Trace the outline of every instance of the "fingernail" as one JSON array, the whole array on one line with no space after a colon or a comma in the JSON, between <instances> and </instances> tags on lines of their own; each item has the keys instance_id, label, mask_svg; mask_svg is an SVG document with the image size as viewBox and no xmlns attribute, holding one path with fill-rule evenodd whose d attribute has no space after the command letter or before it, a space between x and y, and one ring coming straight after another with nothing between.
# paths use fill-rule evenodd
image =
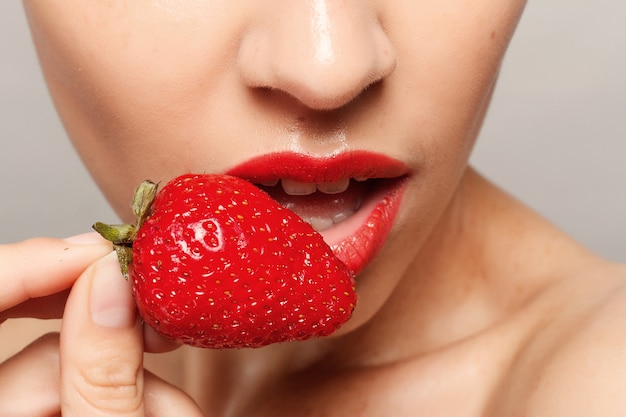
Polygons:
<instances>
[{"instance_id":1,"label":"fingernail","mask_svg":"<svg viewBox=\"0 0 626 417\"><path fill-rule=\"evenodd\" d=\"M88 245L101 244L107 241L101 237L97 232L89 232L87 233L80 234L62 239L67 243L75 245Z\"/></svg>"},{"instance_id":2,"label":"fingernail","mask_svg":"<svg viewBox=\"0 0 626 417\"><path fill-rule=\"evenodd\" d=\"M136 310L130 287L130 283L123 278L120 271L120 267L116 253L112 253L98 261L95 266L94 275L91 285L90 302L90 308L91 318L94 323L101 326L111 328L121 328L130 327L135 324L136 316Z\"/></svg>"}]
</instances>

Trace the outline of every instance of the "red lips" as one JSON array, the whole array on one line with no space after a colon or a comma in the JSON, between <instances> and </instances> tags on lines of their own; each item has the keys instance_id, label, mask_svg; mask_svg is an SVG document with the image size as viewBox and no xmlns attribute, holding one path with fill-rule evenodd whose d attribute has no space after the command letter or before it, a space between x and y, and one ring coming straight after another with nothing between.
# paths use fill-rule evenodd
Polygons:
<instances>
[{"instance_id":1,"label":"red lips","mask_svg":"<svg viewBox=\"0 0 626 417\"><path fill-rule=\"evenodd\" d=\"M319 211L323 206L327 211L334 207L338 210L344 210L351 204L356 205L354 213L331 227L320 232L335 254L355 274L361 271L374 257L379 251L389 235L398 210L409 170L405 164L388 156L364 151L354 151L321 158L315 158L305 154L287 153L267 154L247 161L229 170L227 174L243 178L255 184L273 184L282 179L287 179L301 183L312 183L323 184L317 188L324 191L324 184L331 183L351 178L350 187L343 193L331 195L318 192L303 196L289 196L283 192L280 184L266 190L282 204L287 206L299 214ZM358 205L354 203L358 198Z\"/></svg>"}]
</instances>

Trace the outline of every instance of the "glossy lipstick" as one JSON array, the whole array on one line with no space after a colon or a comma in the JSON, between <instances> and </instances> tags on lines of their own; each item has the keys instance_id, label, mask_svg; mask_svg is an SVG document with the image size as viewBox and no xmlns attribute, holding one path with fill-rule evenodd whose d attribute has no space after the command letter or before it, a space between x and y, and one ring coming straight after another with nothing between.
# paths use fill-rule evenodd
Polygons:
<instances>
[{"instance_id":1,"label":"glossy lipstick","mask_svg":"<svg viewBox=\"0 0 626 417\"><path fill-rule=\"evenodd\" d=\"M390 232L400 205L408 174L408 167L400 161L381 154L362 151L352 151L325 157L313 157L309 155L289 152L268 154L251 159L232 168L227 173L247 180L255 184L275 183L280 180L287 179L303 183L330 183L349 178L366 184L361 204L356 212L345 220L331 228L320 233L333 252L353 273L357 274L372 260L382 247ZM313 204L316 198L311 197Z\"/></svg>"}]
</instances>

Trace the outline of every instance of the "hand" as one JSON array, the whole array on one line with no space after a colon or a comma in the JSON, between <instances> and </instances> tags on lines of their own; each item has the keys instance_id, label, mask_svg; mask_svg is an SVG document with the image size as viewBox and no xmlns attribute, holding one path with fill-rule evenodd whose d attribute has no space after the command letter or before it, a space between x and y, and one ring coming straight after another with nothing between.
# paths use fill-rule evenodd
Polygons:
<instances>
[{"instance_id":1,"label":"hand","mask_svg":"<svg viewBox=\"0 0 626 417\"><path fill-rule=\"evenodd\" d=\"M94 232L65 239L37 238L18 243L0 246L0 323L9 318L20 317L57 318L61 317L69 289L80 274L88 265L112 251L111 245Z\"/></svg>"},{"instance_id":2,"label":"hand","mask_svg":"<svg viewBox=\"0 0 626 417\"><path fill-rule=\"evenodd\" d=\"M144 338L141 324L136 315L129 284L121 277L116 257L107 244L98 243L77 249L63 241L48 239L39 239L0 247L0 279L4 289L0 294L0 320L17 316L58 317L62 304L66 302L61 335L46 335L0 366L0 416L26 416L97 416L111 415L122 416L202 416L200 410L186 394L143 369ZM166 350L167 345L152 337L153 350ZM66 300L67 289L73 282L79 276ZM44 259L35 266L31 259ZM106 253L110 254L87 266Z\"/></svg>"}]
</instances>

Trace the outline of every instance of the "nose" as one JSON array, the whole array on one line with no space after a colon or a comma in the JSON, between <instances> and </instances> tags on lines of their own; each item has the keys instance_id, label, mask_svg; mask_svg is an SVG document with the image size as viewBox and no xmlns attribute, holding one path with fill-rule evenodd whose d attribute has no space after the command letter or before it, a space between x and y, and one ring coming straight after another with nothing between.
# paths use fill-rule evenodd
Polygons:
<instances>
[{"instance_id":1,"label":"nose","mask_svg":"<svg viewBox=\"0 0 626 417\"><path fill-rule=\"evenodd\" d=\"M382 27L375 11L363 1L327 0L274 0L271 7L263 7L241 39L237 59L238 71L244 83L249 87L278 90L290 95L309 108L317 110L328 110L340 107L350 102L369 86L386 78L395 70L396 56L393 46Z\"/></svg>"}]
</instances>

